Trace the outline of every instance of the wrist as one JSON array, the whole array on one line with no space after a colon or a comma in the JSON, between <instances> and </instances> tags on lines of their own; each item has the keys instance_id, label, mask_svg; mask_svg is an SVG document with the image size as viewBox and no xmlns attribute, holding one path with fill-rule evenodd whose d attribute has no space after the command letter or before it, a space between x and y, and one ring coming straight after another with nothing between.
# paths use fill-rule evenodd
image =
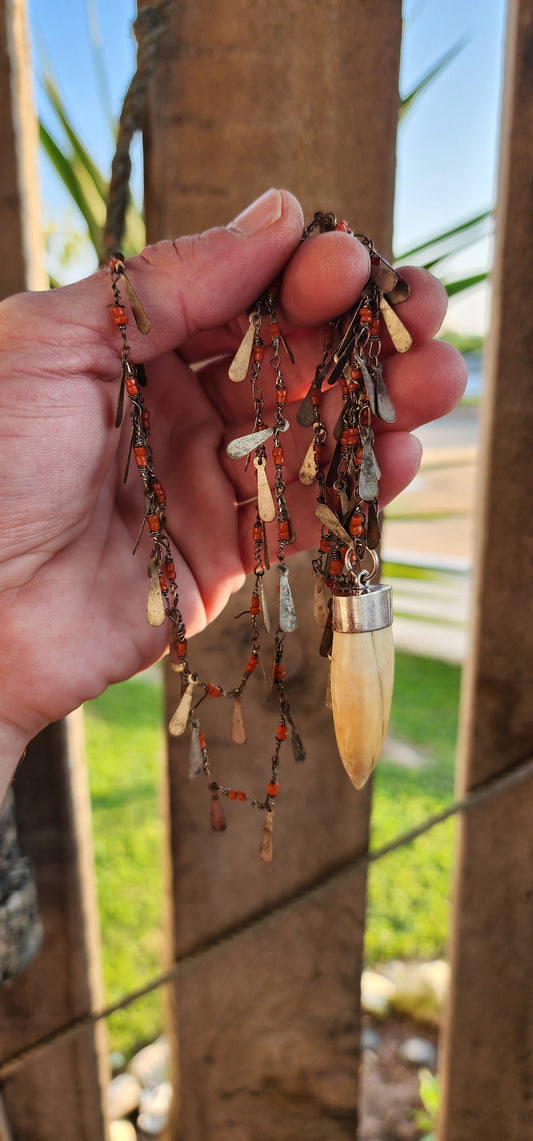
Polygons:
<instances>
[{"instance_id":1,"label":"wrist","mask_svg":"<svg viewBox=\"0 0 533 1141\"><path fill-rule=\"evenodd\" d=\"M26 747L30 738L24 730L8 722L0 720L0 806L2 805L18 765L25 752Z\"/></svg>"}]
</instances>

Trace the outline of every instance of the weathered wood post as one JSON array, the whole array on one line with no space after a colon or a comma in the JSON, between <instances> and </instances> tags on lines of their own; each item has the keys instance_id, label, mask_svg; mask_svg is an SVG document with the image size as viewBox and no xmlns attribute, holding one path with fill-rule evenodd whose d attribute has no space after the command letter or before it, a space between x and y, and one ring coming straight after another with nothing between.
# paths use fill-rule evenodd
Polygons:
<instances>
[{"instance_id":1,"label":"weathered wood post","mask_svg":"<svg viewBox=\"0 0 533 1141\"><path fill-rule=\"evenodd\" d=\"M530 173L533 138L533 3L529 0L509 0L491 343L487 366L476 572L475 625L472 655L464 686L459 779L460 792L468 791L533 756L533 595L531 577L533 555L531 446L533 438L533 313L527 283L533 250L533 181ZM438 1136L441 1141L521 1141L533 1136L533 981L531 962L533 935L533 777L486 803L480 804L460 821L452 947L452 988L443 1047L443 1102Z\"/></svg>"},{"instance_id":2,"label":"weathered wood post","mask_svg":"<svg viewBox=\"0 0 533 1141\"><path fill-rule=\"evenodd\" d=\"M31 745L14 781L20 847L34 864L44 936L41 949L31 965L0 992L0 1062L101 1003L98 944L91 847L90 817L83 750L75 717L48 728ZM4 255L0 264L0 296L4 297L25 288L46 288L37 172L38 134L31 94L31 75L24 0L0 0L0 214ZM0 1113L0 1136L20 1141L77 1141L104 1141L107 1132L101 1092L105 1058L102 1027L93 1028L29 1061L1 1085L6 1122Z\"/></svg>"},{"instance_id":3,"label":"weathered wood post","mask_svg":"<svg viewBox=\"0 0 533 1141\"><path fill-rule=\"evenodd\" d=\"M378 6L371 0L332 0L326 4L309 4L302 0L233 0L175 0L151 97L146 134L147 221L150 241L227 222L269 185L286 186L300 197L308 218L318 209L333 210L390 250L391 241L401 24L401 0ZM265 1141L299 1136L335 1141L356 1129L359 1034L359 992L365 908L364 876L270 917L268 921L193 964L176 987L181 1075L180 1114L170 1134L194 1141ZM285 770L283 802L276 817L276 858L268 869L258 861L258 823L254 814L241 812L222 836L210 832L205 790L187 780L187 743L170 742L169 769L174 905L174 954L183 956L295 896L368 846L369 795L351 790L336 754L330 716L323 704L325 673L317 652L317 631L304 616L312 585L310 559L303 557L293 571L301 625L288 650L295 719L304 727L309 759L301 770ZM235 647L235 615L249 604L245 590L194 644L194 659L205 676L238 675L243 648ZM234 758L219 727L209 731L221 771L245 764L251 781L261 773L273 723L261 696L247 708L250 736L243 760ZM168 708L176 704L175 676L168 679Z\"/></svg>"}]
</instances>

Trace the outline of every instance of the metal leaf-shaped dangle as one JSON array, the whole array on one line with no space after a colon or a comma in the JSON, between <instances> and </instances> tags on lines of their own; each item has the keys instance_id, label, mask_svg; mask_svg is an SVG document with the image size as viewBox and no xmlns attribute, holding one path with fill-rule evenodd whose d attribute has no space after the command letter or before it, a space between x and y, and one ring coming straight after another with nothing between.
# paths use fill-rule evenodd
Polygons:
<instances>
[{"instance_id":1,"label":"metal leaf-shaped dangle","mask_svg":"<svg viewBox=\"0 0 533 1141\"><path fill-rule=\"evenodd\" d=\"M277 571L280 577L279 592L279 626L281 630L288 633L294 631L297 627L297 618L291 591L289 584L289 571L287 565L283 564L276 567Z\"/></svg>"},{"instance_id":2,"label":"metal leaf-shaped dangle","mask_svg":"<svg viewBox=\"0 0 533 1141\"><path fill-rule=\"evenodd\" d=\"M181 736L184 732L188 722L195 687L198 679L189 677L188 684L183 694L175 712L172 717L169 724L169 733L173 736Z\"/></svg>"},{"instance_id":3,"label":"metal leaf-shaped dangle","mask_svg":"<svg viewBox=\"0 0 533 1141\"><path fill-rule=\"evenodd\" d=\"M376 388L376 395L377 399L376 412L380 419L387 423L394 423L396 420L396 412L393 405L384 379L382 367L379 364L374 367L373 371Z\"/></svg>"},{"instance_id":4,"label":"metal leaf-shaped dangle","mask_svg":"<svg viewBox=\"0 0 533 1141\"><path fill-rule=\"evenodd\" d=\"M215 831L220 832L226 830L227 827L227 823L217 790L213 790L211 796L211 828Z\"/></svg>"},{"instance_id":5,"label":"metal leaf-shaped dangle","mask_svg":"<svg viewBox=\"0 0 533 1141\"><path fill-rule=\"evenodd\" d=\"M363 440L362 456L359 483L359 496L366 502L372 501L378 499L379 489L374 456L372 446L372 441L370 436Z\"/></svg>"},{"instance_id":6,"label":"metal leaf-shaped dangle","mask_svg":"<svg viewBox=\"0 0 533 1141\"><path fill-rule=\"evenodd\" d=\"M315 510L315 515L322 523L348 546L352 545L352 537L346 530L333 511L324 503L317 503Z\"/></svg>"},{"instance_id":7,"label":"metal leaf-shaped dangle","mask_svg":"<svg viewBox=\"0 0 533 1141\"><path fill-rule=\"evenodd\" d=\"M264 626L267 633L269 633L271 628L271 623L264 587L262 576L259 581L259 590L262 612Z\"/></svg>"},{"instance_id":8,"label":"metal leaf-shaped dangle","mask_svg":"<svg viewBox=\"0 0 533 1141\"><path fill-rule=\"evenodd\" d=\"M276 508L266 473L266 462L264 458L256 457L253 462L257 473L257 494L258 512L261 519L265 522L272 522L276 517Z\"/></svg>"},{"instance_id":9,"label":"metal leaf-shaped dangle","mask_svg":"<svg viewBox=\"0 0 533 1141\"><path fill-rule=\"evenodd\" d=\"M125 386L126 368L127 362L123 358L122 364L119 393L117 403L115 419L115 427L119 428L121 425L123 417Z\"/></svg>"},{"instance_id":10,"label":"metal leaf-shaped dangle","mask_svg":"<svg viewBox=\"0 0 533 1141\"><path fill-rule=\"evenodd\" d=\"M165 623L166 614L161 589L159 572L159 568L156 564L151 571L150 582L147 604L147 622L153 627L159 627Z\"/></svg>"},{"instance_id":11,"label":"metal leaf-shaped dangle","mask_svg":"<svg viewBox=\"0 0 533 1141\"><path fill-rule=\"evenodd\" d=\"M307 450L299 471L299 479L302 484L306 486L310 486L315 482L317 467L314 451L314 441L312 441Z\"/></svg>"},{"instance_id":12,"label":"metal leaf-shaped dangle","mask_svg":"<svg viewBox=\"0 0 533 1141\"><path fill-rule=\"evenodd\" d=\"M231 737L234 743L241 745L246 743L247 737L242 708L242 699L241 694L237 694L234 700L231 727Z\"/></svg>"},{"instance_id":13,"label":"metal leaf-shaped dangle","mask_svg":"<svg viewBox=\"0 0 533 1141\"><path fill-rule=\"evenodd\" d=\"M236 383L241 382L246 378L250 362L253 347L255 331L254 325L251 321L247 330L231 364L228 371L229 378Z\"/></svg>"},{"instance_id":14,"label":"metal leaf-shaped dangle","mask_svg":"<svg viewBox=\"0 0 533 1141\"><path fill-rule=\"evenodd\" d=\"M265 428L234 439L227 445L226 450L227 455L231 458L243 458L262 444L274 434L274 427L270 428Z\"/></svg>"},{"instance_id":15,"label":"metal leaf-shaped dangle","mask_svg":"<svg viewBox=\"0 0 533 1141\"><path fill-rule=\"evenodd\" d=\"M192 729L189 756L189 767L188 776L192 779L199 777L203 772L203 757L200 742L200 731L198 726L194 725Z\"/></svg>"},{"instance_id":16,"label":"metal leaf-shaped dangle","mask_svg":"<svg viewBox=\"0 0 533 1141\"><path fill-rule=\"evenodd\" d=\"M382 295L380 295L380 308L391 339L396 350L401 353L408 351L412 345L412 339L409 332L393 309Z\"/></svg>"},{"instance_id":17,"label":"metal leaf-shaped dangle","mask_svg":"<svg viewBox=\"0 0 533 1141\"><path fill-rule=\"evenodd\" d=\"M325 627L329 614L328 604L324 593L326 582L325 576L317 574L315 578L314 591L313 617L316 625L321 629Z\"/></svg>"},{"instance_id":18,"label":"metal leaf-shaped dangle","mask_svg":"<svg viewBox=\"0 0 533 1141\"><path fill-rule=\"evenodd\" d=\"M369 502L368 507L367 530L367 545L371 550L375 550L379 545L381 538L381 528L380 528L378 512L374 502Z\"/></svg>"},{"instance_id":19,"label":"metal leaf-shaped dangle","mask_svg":"<svg viewBox=\"0 0 533 1141\"><path fill-rule=\"evenodd\" d=\"M261 860L266 863L272 862L273 856L273 826L274 810L265 812L265 822L262 835L259 852Z\"/></svg>"}]
</instances>

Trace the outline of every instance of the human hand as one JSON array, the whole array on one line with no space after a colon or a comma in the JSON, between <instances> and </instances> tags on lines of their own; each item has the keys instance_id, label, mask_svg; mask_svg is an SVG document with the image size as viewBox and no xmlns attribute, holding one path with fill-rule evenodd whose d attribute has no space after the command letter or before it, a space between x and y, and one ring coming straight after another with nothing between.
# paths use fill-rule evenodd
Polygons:
<instances>
[{"instance_id":1,"label":"human hand","mask_svg":"<svg viewBox=\"0 0 533 1141\"><path fill-rule=\"evenodd\" d=\"M4 668L0 704L0 797L26 744L46 724L155 661L165 650L165 632L146 623L147 535L134 558L131 552L143 513L143 489L133 470L125 488L121 482L130 433L113 428L122 344L107 307L113 302L108 272L101 271L81 283L46 293L15 296L0 305L0 418L2 438L0 496L0 651ZM241 315L289 260L279 297L282 325L293 346L297 364L285 368L290 424L321 356L323 323L352 306L368 276L368 253L351 235L326 233L299 245L303 223L299 204L286 192L270 192L229 227L153 246L128 261L127 272L151 318L151 334L142 338L131 322L127 329L132 361L145 361L149 378L146 399L152 413L151 439L157 476L167 490L167 533L173 542L181 608L190 634L217 615L252 565L251 526L255 517L251 475L224 453L227 441L251 430L249 391L228 381L226 369L248 323ZM415 341L410 353L384 361L387 384L398 414L394 427L378 423L375 450L382 472L381 507L410 482L419 466L420 447L411 430L451 409L463 391L466 376L462 359L447 344L431 341L446 310L442 287L422 270L405 271L412 294L399 310ZM316 544L313 494L298 483L298 470L308 443L308 432L297 427L285 439L287 494L300 549ZM336 393L329 391L324 402L335 419Z\"/></svg>"}]
</instances>

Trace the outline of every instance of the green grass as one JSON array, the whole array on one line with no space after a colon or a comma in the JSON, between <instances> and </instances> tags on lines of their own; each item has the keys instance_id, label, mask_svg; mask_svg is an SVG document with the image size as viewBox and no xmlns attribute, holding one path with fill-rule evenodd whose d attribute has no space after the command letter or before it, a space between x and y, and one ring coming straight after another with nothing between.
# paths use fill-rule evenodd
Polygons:
<instances>
[{"instance_id":1,"label":"green grass","mask_svg":"<svg viewBox=\"0 0 533 1141\"><path fill-rule=\"evenodd\" d=\"M391 737L413 745L427 761L427 766L411 770L383 760L378 766L375 777L371 837L371 848L378 848L439 810L454 798L454 766L460 681L460 667L438 661L398 653L390 732ZM368 910L365 949L368 964L395 958L431 958L444 953L447 928L453 821L446 821L404 848L371 865L368 888Z\"/></svg>"},{"instance_id":2,"label":"green grass","mask_svg":"<svg viewBox=\"0 0 533 1141\"><path fill-rule=\"evenodd\" d=\"M97 888L101 927L105 1000L110 1004L148 980L161 970L163 881L162 864L163 831L159 807L159 781L164 744L160 689L148 680L135 679L121 685L110 687L101 697L85 706L85 731L91 795ZM135 1047L155 1038L160 1032L162 1022L161 995L156 993L113 1017L109 1025L111 1048L130 1054Z\"/></svg>"},{"instance_id":3,"label":"green grass","mask_svg":"<svg viewBox=\"0 0 533 1141\"><path fill-rule=\"evenodd\" d=\"M163 880L162 867L162 828L159 805L159 780L164 746L160 689L148 680L136 679L110 689L85 707L87 751L91 789L96 871L102 935L105 1001L114 1002L158 973L161 969ZM398 653L390 735L411 745L427 758L427 766L413 771L382 760L375 776L371 847L379 847L448 803L453 796L453 770L460 675L458 667ZM391 854L370 868L366 953L369 964L393 958L429 958L442 953L446 934L452 822L446 822L398 853ZM162 995L155 993L110 1018L108 1026L111 1048L129 1054L160 1033L162 1022Z\"/></svg>"}]
</instances>

